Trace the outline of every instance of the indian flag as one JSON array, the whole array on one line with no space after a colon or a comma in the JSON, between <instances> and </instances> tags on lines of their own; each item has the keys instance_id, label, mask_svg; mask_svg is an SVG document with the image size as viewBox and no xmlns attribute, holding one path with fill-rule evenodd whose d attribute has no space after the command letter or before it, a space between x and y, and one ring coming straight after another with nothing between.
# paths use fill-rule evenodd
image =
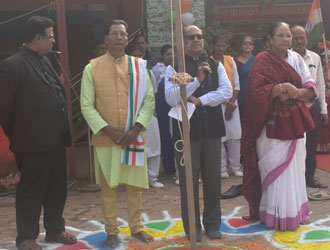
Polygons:
<instances>
[{"instance_id":1,"label":"indian flag","mask_svg":"<svg viewBox=\"0 0 330 250\"><path fill-rule=\"evenodd\" d=\"M324 29L322 15L321 11L320 2L319 0L314 0L312 6L308 19L306 26L306 28L308 35L308 41L307 48L310 49L312 48L320 42L322 41L322 36L324 32Z\"/></svg>"}]
</instances>

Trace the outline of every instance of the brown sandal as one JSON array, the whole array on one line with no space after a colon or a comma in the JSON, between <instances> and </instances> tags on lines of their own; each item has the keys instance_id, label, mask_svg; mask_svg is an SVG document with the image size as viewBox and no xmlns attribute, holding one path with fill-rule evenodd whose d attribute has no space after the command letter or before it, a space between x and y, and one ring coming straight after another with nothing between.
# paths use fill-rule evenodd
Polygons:
<instances>
[{"instance_id":1,"label":"brown sandal","mask_svg":"<svg viewBox=\"0 0 330 250\"><path fill-rule=\"evenodd\" d=\"M75 244L77 241L76 237L74 235L67 232L62 232L54 236L47 236L47 234L45 240L46 242L55 243L59 243L71 245L71 244Z\"/></svg>"},{"instance_id":2,"label":"brown sandal","mask_svg":"<svg viewBox=\"0 0 330 250\"><path fill-rule=\"evenodd\" d=\"M37 244L35 240L29 239L23 241L19 244L18 249L19 250L41 250L42 248Z\"/></svg>"}]
</instances>

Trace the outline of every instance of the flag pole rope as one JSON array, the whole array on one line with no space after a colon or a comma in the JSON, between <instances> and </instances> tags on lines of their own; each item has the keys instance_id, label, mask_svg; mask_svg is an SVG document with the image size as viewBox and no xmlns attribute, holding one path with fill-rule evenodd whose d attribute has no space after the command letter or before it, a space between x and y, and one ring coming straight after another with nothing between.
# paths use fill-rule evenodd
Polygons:
<instances>
[{"instance_id":1,"label":"flag pole rope","mask_svg":"<svg viewBox=\"0 0 330 250\"><path fill-rule=\"evenodd\" d=\"M180 124L177 99L177 89L175 86L174 91L174 93L175 105L178 117L177 118L178 127L180 136L180 140L179 138L174 144L174 147L177 152L182 153L183 153L184 145L184 141L182 129L180 125ZM190 75L185 72L186 71L185 64L184 67L184 72L176 73L175 71L172 76L169 80L174 84L183 86L188 84L189 82L193 81L193 79ZM171 33L172 57L172 63L174 69L175 56L174 51L174 30L173 25L173 0L170 0L170 11ZM180 94L179 96L180 96L181 107L184 111L185 115L188 117L188 112L186 106L182 104L184 103L182 98ZM180 160L180 165L184 167L184 154L182 154L182 156ZM188 127L190 131L190 122L188 118L188 126ZM182 144L182 148L180 148L178 144L181 142Z\"/></svg>"}]
</instances>

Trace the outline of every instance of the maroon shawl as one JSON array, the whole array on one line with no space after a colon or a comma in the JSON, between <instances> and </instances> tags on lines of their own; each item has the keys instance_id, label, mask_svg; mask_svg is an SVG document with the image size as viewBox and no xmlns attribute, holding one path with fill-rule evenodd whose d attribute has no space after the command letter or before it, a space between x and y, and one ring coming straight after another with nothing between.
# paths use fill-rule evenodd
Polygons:
<instances>
[{"instance_id":1,"label":"maroon shawl","mask_svg":"<svg viewBox=\"0 0 330 250\"><path fill-rule=\"evenodd\" d=\"M301 77L291 65L277 55L271 49L267 49L257 55L249 74L245 102L242 130L242 143L241 148L243 160L244 171L243 180L243 194L249 204L250 216L255 219L259 219L259 207L261 196L261 184L260 175L257 162L256 141L264 127L266 126L266 131L267 137L272 138L286 140L292 140L304 137L304 132L311 130L314 126L309 110L302 101L294 101L291 105L285 104L279 100L279 98L272 99L272 88L277 84L287 82L294 84L297 88L301 88L302 84Z\"/></svg>"}]
</instances>

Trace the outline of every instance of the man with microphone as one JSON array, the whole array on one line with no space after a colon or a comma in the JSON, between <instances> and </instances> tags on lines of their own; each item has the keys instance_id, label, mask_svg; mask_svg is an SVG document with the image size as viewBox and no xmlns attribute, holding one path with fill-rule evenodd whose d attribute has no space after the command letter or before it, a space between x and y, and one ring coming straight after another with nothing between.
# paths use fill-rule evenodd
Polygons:
<instances>
[{"instance_id":1,"label":"man with microphone","mask_svg":"<svg viewBox=\"0 0 330 250\"><path fill-rule=\"evenodd\" d=\"M202 177L203 187L204 206L203 217L203 225L207 235L211 239L221 239L221 234L219 231L221 220L220 197L221 186L220 179L221 175L220 171L221 151L221 137L225 135L225 130L221 108L220 104L226 101L232 97L232 88L223 66L204 54L204 41L201 29L193 25L184 28L183 34L184 38L184 44L186 71L195 79L186 86L187 92L187 100L195 105L196 109L193 114L190 120L190 131L193 185L194 191L195 213L197 240L201 241L201 227L199 204L199 186L198 181L200 172ZM183 153L175 151L175 155L178 166L181 198L181 212L185 233L189 238L189 226L186 187L185 167L180 165L180 160ZM180 102L180 94L179 87L168 80L173 76L173 68L168 66L165 77L165 95L167 103L171 106L174 106ZM177 120L173 120L173 141L181 140Z\"/></svg>"},{"instance_id":2,"label":"man with microphone","mask_svg":"<svg viewBox=\"0 0 330 250\"><path fill-rule=\"evenodd\" d=\"M18 53L8 58L0 63L0 124L10 140L10 149L14 153L20 177L16 192L16 217L17 233L16 244L19 250L38 250L42 248L36 243L39 233L39 221L42 207L44 211L43 221L46 232L45 241L66 244L73 244L77 241L74 235L65 232L63 213L66 200L67 189L66 178L66 147L70 146L71 142L67 112L67 107L64 88L58 76L45 55L51 52L55 41L53 30L53 21L44 17L34 16L28 19L25 29L24 38L25 43L20 48Z\"/></svg>"}]
</instances>

